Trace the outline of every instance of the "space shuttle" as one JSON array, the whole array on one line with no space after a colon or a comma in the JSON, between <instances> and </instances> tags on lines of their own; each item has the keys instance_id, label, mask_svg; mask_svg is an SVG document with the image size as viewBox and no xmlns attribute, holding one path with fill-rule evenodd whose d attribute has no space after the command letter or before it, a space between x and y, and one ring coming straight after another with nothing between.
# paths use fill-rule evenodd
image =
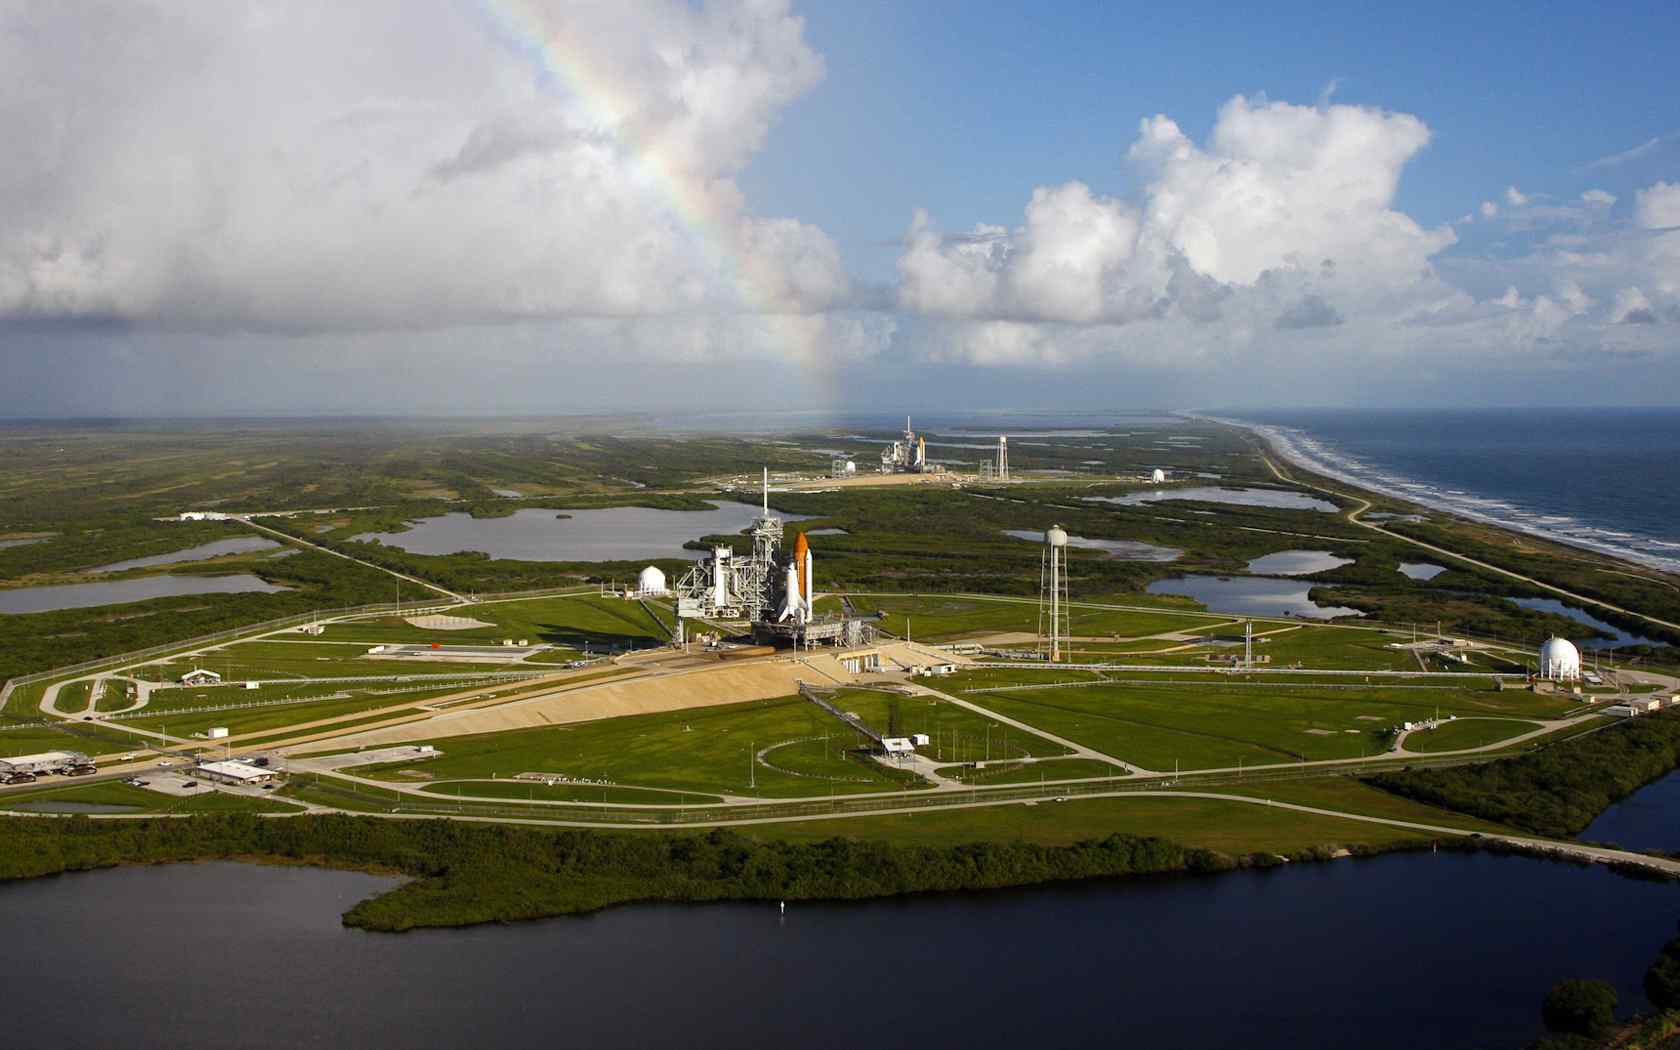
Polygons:
<instances>
[{"instance_id":1,"label":"space shuttle","mask_svg":"<svg viewBox=\"0 0 1680 1050\"><path fill-rule=\"evenodd\" d=\"M913 466L918 470L922 470L925 466L926 458L926 446L925 437L918 437L916 447Z\"/></svg>"},{"instance_id":2,"label":"space shuttle","mask_svg":"<svg viewBox=\"0 0 1680 1050\"><path fill-rule=\"evenodd\" d=\"M784 584L784 599L777 616L777 622L787 621L790 617L797 623L809 623L813 615L814 585L814 560L805 532L800 532L795 543L793 554L786 567L786 576Z\"/></svg>"}]
</instances>

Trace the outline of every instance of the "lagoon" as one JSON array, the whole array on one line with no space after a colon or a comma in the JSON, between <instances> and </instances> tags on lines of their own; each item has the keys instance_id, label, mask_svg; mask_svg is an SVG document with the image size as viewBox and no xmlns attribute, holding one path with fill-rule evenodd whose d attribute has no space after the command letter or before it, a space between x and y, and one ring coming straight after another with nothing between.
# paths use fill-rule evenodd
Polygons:
<instances>
[{"instance_id":1,"label":"lagoon","mask_svg":"<svg viewBox=\"0 0 1680 1050\"><path fill-rule=\"evenodd\" d=\"M707 552L683 549L683 544L711 534L736 534L748 527L762 512L760 506L733 502L712 502L708 511L677 511L633 506L598 509L558 510L551 508L523 508L506 517L474 518L463 511L416 520L403 532L361 534L354 540L374 540L418 555L445 555L470 551L484 552L493 559L562 562L674 559L699 560ZM785 522L805 520L810 517L773 512Z\"/></svg>"}]
</instances>

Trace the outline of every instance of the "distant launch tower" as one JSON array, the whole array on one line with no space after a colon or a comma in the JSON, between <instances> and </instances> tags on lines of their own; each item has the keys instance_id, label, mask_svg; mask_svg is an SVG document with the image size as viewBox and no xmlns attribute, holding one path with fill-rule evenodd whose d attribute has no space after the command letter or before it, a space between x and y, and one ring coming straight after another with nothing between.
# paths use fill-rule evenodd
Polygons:
<instances>
[{"instance_id":1,"label":"distant launch tower","mask_svg":"<svg viewBox=\"0 0 1680 1050\"><path fill-rule=\"evenodd\" d=\"M1053 525L1045 534L1045 546L1041 562L1041 584L1039 610L1039 631L1041 651L1049 662L1059 662L1063 659L1070 634L1066 566L1068 535L1060 525Z\"/></svg>"},{"instance_id":2,"label":"distant launch tower","mask_svg":"<svg viewBox=\"0 0 1680 1050\"><path fill-rule=\"evenodd\" d=\"M997 458L995 473L995 479L999 481L1009 481L1009 471L1007 441L1007 435L1000 435L998 439Z\"/></svg>"}]
</instances>

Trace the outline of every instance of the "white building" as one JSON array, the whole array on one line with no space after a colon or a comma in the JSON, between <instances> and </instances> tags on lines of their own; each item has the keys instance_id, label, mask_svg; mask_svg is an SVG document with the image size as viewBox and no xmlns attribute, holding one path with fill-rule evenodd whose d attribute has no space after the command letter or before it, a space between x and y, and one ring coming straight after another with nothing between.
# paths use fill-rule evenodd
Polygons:
<instances>
[{"instance_id":1,"label":"white building","mask_svg":"<svg viewBox=\"0 0 1680 1050\"><path fill-rule=\"evenodd\" d=\"M240 785L253 785L272 781L278 779L280 775L279 771L236 760L227 760L203 763L197 767L196 772L210 779L226 783Z\"/></svg>"},{"instance_id":2,"label":"white building","mask_svg":"<svg viewBox=\"0 0 1680 1050\"><path fill-rule=\"evenodd\" d=\"M208 670L195 668L180 676L179 683L184 686L207 686L221 684L222 678L218 673Z\"/></svg>"},{"instance_id":3,"label":"white building","mask_svg":"<svg viewBox=\"0 0 1680 1050\"><path fill-rule=\"evenodd\" d=\"M1575 645L1564 639L1557 637L1552 637L1542 644L1539 653L1539 677L1550 681L1579 681L1581 677L1581 661L1579 652Z\"/></svg>"},{"instance_id":4,"label":"white building","mask_svg":"<svg viewBox=\"0 0 1680 1050\"><path fill-rule=\"evenodd\" d=\"M48 752L17 756L0 759L0 773L43 773L58 769L88 764L90 760L86 754L68 751L50 751Z\"/></svg>"}]
</instances>

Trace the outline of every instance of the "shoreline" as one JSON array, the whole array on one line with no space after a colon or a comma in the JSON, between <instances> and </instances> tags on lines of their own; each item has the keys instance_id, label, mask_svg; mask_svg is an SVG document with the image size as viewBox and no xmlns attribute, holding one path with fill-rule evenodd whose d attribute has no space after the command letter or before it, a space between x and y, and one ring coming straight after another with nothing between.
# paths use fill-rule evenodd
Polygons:
<instances>
[{"instance_id":1,"label":"shoreline","mask_svg":"<svg viewBox=\"0 0 1680 1050\"><path fill-rule=\"evenodd\" d=\"M1668 558L1618 546L1611 542L1562 533L1525 521L1505 518L1456 503L1433 494L1404 491L1392 483L1363 476L1303 448L1299 436L1311 437L1305 429L1253 422L1232 417L1186 411L1184 418L1214 423L1246 431L1258 437L1270 451L1292 466L1342 483L1377 496L1577 549L1584 550L1644 569L1680 577L1680 558ZM1537 513L1500 499L1472 495L1472 499L1495 501L1524 513ZM1422 481L1413 481L1416 485L1428 487Z\"/></svg>"}]
</instances>

